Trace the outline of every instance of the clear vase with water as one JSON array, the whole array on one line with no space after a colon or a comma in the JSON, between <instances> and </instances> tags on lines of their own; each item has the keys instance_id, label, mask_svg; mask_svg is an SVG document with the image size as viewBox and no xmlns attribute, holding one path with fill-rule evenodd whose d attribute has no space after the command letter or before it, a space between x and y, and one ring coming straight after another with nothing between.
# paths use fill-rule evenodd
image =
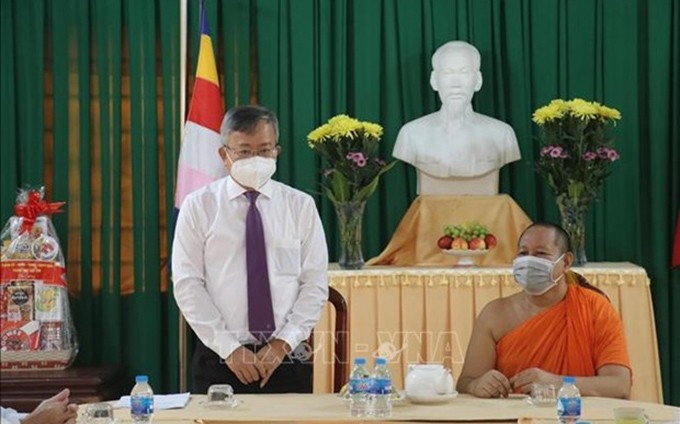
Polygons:
<instances>
[{"instance_id":1,"label":"clear vase with water","mask_svg":"<svg viewBox=\"0 0 680 424\"><path fill-rule=\"evenodd\" d=\"M587 262L585 243L586 236L585 232L586 222L589 200L582 197L572 197L566 194L562 194L557 197L557 202L561 218L561 225L569 236L571 246L574 256L574 266L584 266Z\"/></svg>"},{"instance_id":2,"label":"clear vase with water","mask_svg":"<svg viewBox=\"0 0 680 424\"><path fill-rule=\"evenodd\" d=\"M340 250L339 266L343 269L361 269L364 264L362 249L362 223L366 201L349 201L335 204L339 234Z\"/></svg>"}]
</instances>

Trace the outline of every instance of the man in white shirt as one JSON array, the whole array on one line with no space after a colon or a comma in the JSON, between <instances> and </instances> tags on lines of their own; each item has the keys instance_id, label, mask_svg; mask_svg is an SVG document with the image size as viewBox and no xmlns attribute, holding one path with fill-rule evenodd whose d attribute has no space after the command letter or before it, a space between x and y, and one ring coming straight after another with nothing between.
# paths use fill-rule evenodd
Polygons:
<instances>
[{"instance_id":1,"label":"man in white shirt","mask_svg":"<svg viewBox=\"0 0 680 424\"><path fill-rule=\"evenodd\" d=\"M222 146L219 153L230 175L206 186L189 195L181 206L176 226L172 257L172 268L175 298L188 323L199 337L192 365L193 392L205 393L210 384L223 383L231 384L236 393L312 392L312 364L287 355L308 338L319 317L328 295L328 253L322 225L312 197L300 191L270 179L276 168L276 160L281 150L278 144L278 120L272 112L259 106L240 106L227 111L221 126Z\"/></svg>"},{"instance_id":2,"label":"man in white shirt","mask_svg":"<svg viewBox=\"0 0 680 424\"><path fill-rule=\"evenodd\" d=\"M77 405L69 403L69 396L70 392L67 388L51 398L45 400L29 414L19 413L13 409L0 407L1 424L75 424L77 416Z\"/></svg>"}]
</instances>

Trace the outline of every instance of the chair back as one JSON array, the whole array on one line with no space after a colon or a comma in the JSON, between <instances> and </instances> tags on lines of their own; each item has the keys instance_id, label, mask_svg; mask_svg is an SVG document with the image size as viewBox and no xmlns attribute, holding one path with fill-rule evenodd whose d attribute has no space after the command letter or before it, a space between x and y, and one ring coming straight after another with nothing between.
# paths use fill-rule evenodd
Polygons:
<instances>
[{"instance_id":1,"label":"chair back","mask_svg":"<svg viewBox=\"0 0 680 424\"><path fill-rule=\"evenodd\" d=\"M334 392L338 393L349 378L348 337L348 317L347 304L342 294L332 287L329 287L329 297L328 301L334 306L336 314L335 319L335 339L334 362L333 373L334 371L334 383L333 381Z\"/></svg>"}]
</instances>

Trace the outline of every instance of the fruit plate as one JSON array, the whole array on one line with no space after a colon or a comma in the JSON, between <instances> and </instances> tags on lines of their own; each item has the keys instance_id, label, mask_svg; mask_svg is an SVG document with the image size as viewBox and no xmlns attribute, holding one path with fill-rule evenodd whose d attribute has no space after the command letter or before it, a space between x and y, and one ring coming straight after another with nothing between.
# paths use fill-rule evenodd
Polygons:
<instances>
[{"instance_id":1,"label":"fruit plate","mask_svg":"<svg viewBox=\"0 0 680 424\"><path fill-rule=\"evenodd\" d=\"M458 393L454 391L453 393L448 394L426 395L405 395L408 401L414 404L441 404L446 403L458 396Z\"/></svg>"},{"instance_id":2,"label":"fruit plate","mask_svg":"<svg viewBox=\"0 0 680 424\"><path fill-rule=\"evenodd\" d=\"M462 267L469 266L475 266L475 261L471 258L482 256L488 253L490 249L472 250L450 249L449 250L441 249L442 253L449 256L454 256L458 258L456 266Z\"/></svg>"}]
</instances>

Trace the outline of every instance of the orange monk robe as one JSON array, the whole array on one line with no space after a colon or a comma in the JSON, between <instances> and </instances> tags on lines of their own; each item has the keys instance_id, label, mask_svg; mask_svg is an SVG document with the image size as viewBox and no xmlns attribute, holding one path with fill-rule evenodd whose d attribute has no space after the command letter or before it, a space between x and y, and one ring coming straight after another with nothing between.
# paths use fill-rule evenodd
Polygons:
<instances>
[{"instance_id":1,"label":"orange monk robe","mask_svg":"<svg viewBox=\"0 0 680 424\"><path fill-rule=\"evenodd\" d=\"M536 367L558 375L581 376L594 376L600 367L610 364L622 365L630 369L630 363L626 348L625 338L620 318L607 299L603 295L575 284L568 284L567 294L561 302L524 322L501 338L496 347L496 369L509 378L526 369Z\"/></svg>"}]
</instances>

